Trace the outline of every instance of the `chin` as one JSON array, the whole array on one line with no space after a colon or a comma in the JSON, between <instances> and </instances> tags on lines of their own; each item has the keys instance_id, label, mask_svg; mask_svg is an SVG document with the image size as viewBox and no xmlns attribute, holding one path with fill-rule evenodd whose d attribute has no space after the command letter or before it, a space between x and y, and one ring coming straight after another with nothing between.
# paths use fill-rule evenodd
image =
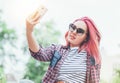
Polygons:
<instances>
[{"instance_id":1,"label":"chin","mask_svg":"<svg viewBox=\"0 0 120 83\"><path fill-rule=\"evenodd\" d=\"M72 45L73 44L76 42L70 39L68 39L68 43L69 41Z\"/></svg>"},{"instance_id":2,"label":"chin","mask_svg":"<svg viewBox=\"0 0 120 83\"><path fill-rule=\"evenodd\" d=\"M69 38L68 37L68 42L72 43L71 42L73 41Z\"/></svg>"}]
</instances>

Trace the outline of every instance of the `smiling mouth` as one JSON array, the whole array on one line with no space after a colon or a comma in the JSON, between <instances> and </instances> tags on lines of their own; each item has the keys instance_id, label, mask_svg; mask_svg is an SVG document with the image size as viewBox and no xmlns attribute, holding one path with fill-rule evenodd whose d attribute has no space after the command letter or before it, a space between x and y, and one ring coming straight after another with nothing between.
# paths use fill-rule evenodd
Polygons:
<instances>
[{"instance_id":1,"label":"smiling mouth","mask_svg":"<svg viewBox=\"0 0 120 83\"><path fill-rule=\"evenodd\" d=\"M75 39L75 37L71 35L70 36L71 39Z\"/></svg>"}]
</instances>

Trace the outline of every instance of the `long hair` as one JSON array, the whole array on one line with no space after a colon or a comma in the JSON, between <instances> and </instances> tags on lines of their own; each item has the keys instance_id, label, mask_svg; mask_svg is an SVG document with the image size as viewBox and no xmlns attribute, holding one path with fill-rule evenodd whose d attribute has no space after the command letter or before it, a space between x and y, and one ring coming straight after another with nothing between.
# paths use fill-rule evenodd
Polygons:
<instances>
[{"instance_id":1,"label":"long hair","mask_svg":"<svg viewBox=\"0 0 120 83\"><path fill-rule=\"evenodd\" d=\"M93 56L95 58L95 62L97 63L101 63L101 59L99 50L99 46L101 38L101 36L93 21L91 21L93 20L87 17L83 17L79 19L76 19L73 23L77 21L84 21L87 26L88 33L87 34L87 40L86 38L87 41L83 43L81 47L80 46L79 50L86 49L86 50L88 54L89 55ZM67 39L68 34L68 30L65 35L66 43L68 47L69 43Z\"/></svg>"}]
</instances>

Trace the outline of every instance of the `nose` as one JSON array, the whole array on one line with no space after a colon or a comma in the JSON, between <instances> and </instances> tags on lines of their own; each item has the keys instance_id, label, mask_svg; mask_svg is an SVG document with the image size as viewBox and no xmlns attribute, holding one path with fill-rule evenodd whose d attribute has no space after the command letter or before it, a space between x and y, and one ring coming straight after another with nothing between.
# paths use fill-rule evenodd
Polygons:
<instances>
[{"instance_id":1,"label":"nose","mask_svg":"<svg viewBox=\"0 0 120 83\"><path fill-rule=\"evenodd\" d=\"M72 32L75 34L77 34L77 30L76 29Z\"/></svg>"}]
</instances>

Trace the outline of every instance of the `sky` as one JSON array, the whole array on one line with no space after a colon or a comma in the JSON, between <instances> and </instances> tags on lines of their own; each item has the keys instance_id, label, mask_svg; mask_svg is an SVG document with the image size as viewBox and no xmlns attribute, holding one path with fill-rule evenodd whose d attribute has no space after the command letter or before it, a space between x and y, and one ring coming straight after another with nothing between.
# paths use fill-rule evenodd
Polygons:
<instances>
[{"instance_id":1,"label":"sky","mask_svg":"<svg viewBox=\"0 0 120 83\"><path fill-rule=\"evenodd\" d=\"M19 31L17 32L20 34L24 32L25 30L25 20L27 16L37 8L38 8L40 4L44 4L48 9L47 13L45 15L41 20L41 22L43 22L52 19L54 20L57 26L55 27L59 29L60 29L63 34L64 36L64 34L68 28L69 23L73 22L76 18L81 18L79 17L87 16L93 19L95 23L100 31L102 35L101 45L100 45L102 50L103 50L109 55L111 55L120 54L120 36L119 38L120 32L120 25L119 21L120 17L120 4L119 6L120 1L118 0L0 0L0 9L4 10L3 11L3 17L9 26L14 28ZM63 41L61 40L61 42L65 42Z\"/></svg>"},{"instance_id":2,"label":"sky","mask_svg":"<svg viewBox=\"0 0 120 83\"><path fill-rule=\"evenodd\" d=\"M25 33L25 21L26 17L36 9L38 8L40 4L44 4L47 8L48 10L47 12L40 21L41 22L43 22L48 21L52 19L56 24L56 28L62 32L61 43L63 43L62 36L64 39L64 34L68 28L69 23L73 22L76 18L81 18L79 17L87 16L93 19L99 30L102 35L102 38L100 46L101 47L101 51L105 53L106 55L110 56L120 54L120 25L119 21L120 17L120 4L119 6L120 1L118 0L0 0L0 9L4 10L2 16L5 21L6 23L7 21L8 26L11 27L16 30L19 35ZM108 60L109 57L103 56L103 67L102 71L104 72L103 75L104 78L108 78L111 74L112 75L112 64L115 65L111 62L119 61L118 60L111 58ZM107 59L107 64L106 62ZM108 70L109 68L109 72Z\"/></svg>"}]
</instances>

